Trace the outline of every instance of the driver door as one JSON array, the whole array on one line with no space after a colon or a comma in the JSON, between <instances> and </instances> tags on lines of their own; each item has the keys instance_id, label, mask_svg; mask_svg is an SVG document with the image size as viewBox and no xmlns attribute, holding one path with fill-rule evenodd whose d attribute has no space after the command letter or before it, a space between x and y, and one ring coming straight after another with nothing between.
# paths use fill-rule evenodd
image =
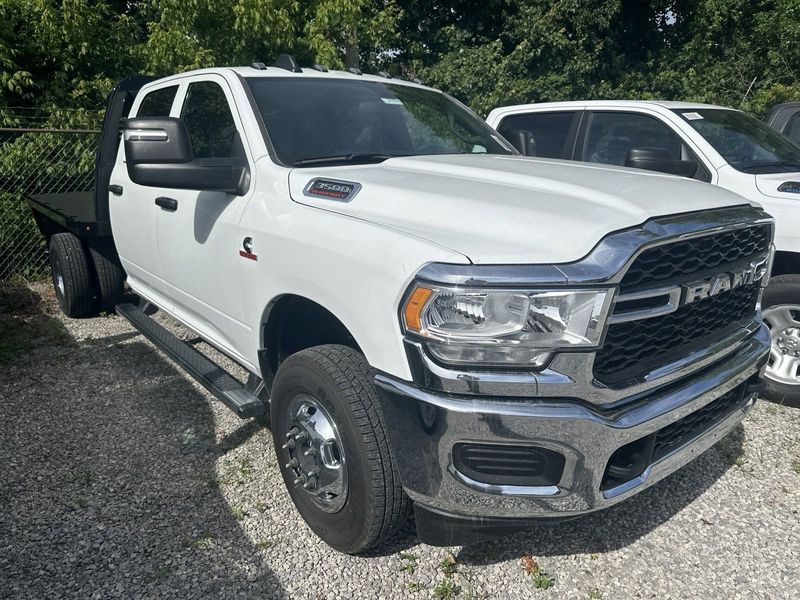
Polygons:
<instances>
[{"instance_id":1,"label":"driver door","mask_svg":"<svg viewBox=\"0 0 800 600\"><path fill-rule=\"evenodd\" d=\"M238 265L240 244L238 230L239 222L253 190L252 183L246 196L239 196L223 192L176 189L163 189L153 196L165 197L175 202L161 202L156 216L158 247L165 281L174 302L173 313L181 320L235 358L239 356L237 352L250 329L245 324ZM173 114L183 120L189 136L194 158L218 158L245 155L253 174L253 162L243 142L242 126L227 82L220 75L206 75L182 84Z\"/></svg>"}]
</instances>

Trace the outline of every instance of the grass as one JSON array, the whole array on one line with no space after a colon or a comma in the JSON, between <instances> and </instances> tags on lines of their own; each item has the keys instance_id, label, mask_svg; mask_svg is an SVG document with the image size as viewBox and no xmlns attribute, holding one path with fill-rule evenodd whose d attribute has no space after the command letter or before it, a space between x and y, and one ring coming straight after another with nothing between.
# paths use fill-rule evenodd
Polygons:
<instances>
[{"instance_id":1,"label":"grass","mask_svg":"<svg viewBox=\"0 0 800 600\"><path fill-rule=\"evenodd\" d=\"M439 600L450 600L458 595L461 591L461 587L450 579L444 579L433 588L433 597Z\"/></svg>"},{"instance_id":2,"label":"grass","mask_svg":"<svg viewBox=\"0 0 800 600\"><path fill-rule=\"evenodd\" d=\"M589 600L601 600L603 597L602 591L601 593L598 588L594 587L589 592L588 596Z\"/></svg>"},{"instance_id":3,"label":"grass","mask_svg":"<svg viewBox=\"0 0 800 600\"><path fill-rule=\"evenodd\" d=\"M791 464L792 469L796 474L800 475L800 458L797 458L792 461L792 466Z\"/></svg>"},{"instance_id":4,"label":"grass","mask_svg":"<svg viewBox=\"0 0 800 600\"><path fill-rule=\"evenodd\" d=\"M449 554L440 562L439 567L444 575L448 577L454 574L457 570L457 562L455 558L452 554Z\"/></svg>"},{"instance_id":5,"label":"grass","mask_svg":"<svg viewBox=\"0 0 800 600\"><path fill-rule=\"evenodd\" d=\"M165 578L169 576L173 571L172 567L166 566L161 566L149 575L146 579L149 582L155 582Z\"/></svg>"},{"instance_id":6,"label":"grass","mask_svg":"<svg viewBox=\"0 0 800 600\"><path fill-rule=\"evenodd\" d=\"M401 563L400 571L408 573L409 575L413 575L415 571L417 564L417 556L411 553L404 552L400 552L398 556L400 557Z\"/></svg>"},{"instance_id":7,"label":"grass","mask_svg":"<svg viewBox=\"0 0 800 600\"><path fill-rule=\"evenodd\" d=\"M213 544L213 535L207 531L202 531L199 538L191 542L190 546L194 549L199 550L207 550L212 548Z\"/></svg>"},{"instance_id":8,"label":"grass","mask_svg":"<svg viewBox=\"0 0 800 600\"><path fill-rule=\"evenodd\" d=\"M409 582L406 587L408 591L413 592L417 592L422 591L428 589L425 585L420 582Z\"/></svg>"},{"instance_id":9,"label":"grass","mask_svg":"<svg viewBox=\"0 0 800 600\"><path fill-rule=\"evenodd\" d=\"M535 588L545 590L550 588L554 585L555 581L554 577L552 576L543 569L540 566L532 556L525 554L521 560L523 568L530 577Z\"/></svg>"},{"instance_id":10,"label":"grass","mask_svg":"<svg viewBox=\"0 0 800 600\"><path fill-rule=\"evenodd\" d=\"M238 520L242 520L249 515L245 510L240 507L231 507L230 512L234 519Z\"/></svg>"}]
</instances>

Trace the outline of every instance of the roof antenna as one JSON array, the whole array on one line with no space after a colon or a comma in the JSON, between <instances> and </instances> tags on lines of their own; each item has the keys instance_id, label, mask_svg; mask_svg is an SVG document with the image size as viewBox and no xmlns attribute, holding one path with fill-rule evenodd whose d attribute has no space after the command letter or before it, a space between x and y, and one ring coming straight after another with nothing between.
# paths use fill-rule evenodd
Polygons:
<instances>
[{"instance_id":1,"label":"roof antenna","mask_svg":"<svg viewBox=\"0 0 800 600\"><path fill-rule=\"evenodd\" d=\"M299 73L303 72L296 60L292 55L288 54L282 54L274 61L273 66L287 70L291 72Z\"/></svg>"},{"instance_id":2,"label":"roof antenna","mask_svg":"<svg viewBox=\"0 0 800 600\"><path fill-rule=\"evenodd\" d=\"M266 70L266 65L262 62L252 62L250 66L255 69L260 70Z\"/></svg>"}]
</instances>

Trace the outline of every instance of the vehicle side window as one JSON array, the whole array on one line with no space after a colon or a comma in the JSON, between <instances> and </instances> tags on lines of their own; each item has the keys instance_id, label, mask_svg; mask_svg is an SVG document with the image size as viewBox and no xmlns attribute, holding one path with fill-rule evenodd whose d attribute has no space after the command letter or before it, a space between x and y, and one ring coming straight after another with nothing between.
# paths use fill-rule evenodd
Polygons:
<instances>
[{"instance_id":1,"label":"vehicle side window","mask_svg":"<svg viewBox=\"0 0 800 600\"><path fill-rule=\"evenodd\" d=\"M682 160L682 142L678 136L664 124L655 118L645 115L632 113L599 112L592 114L582 154L582 161L624 166L629 151L634 148L664 148L672 160Z\"/></svg>"},{"instance_id":2,"label":"vehicle side window","mask_svg":"<svg viewBox=\"0 0 800 600\"><path fill-rule=\"evenodd\" d=\"M796 112L789 120L786 125L783 132L784 134L797 144L800 145L800 112Z\"/></svg>"},{"instance_id":3,"label":"vehicle side window","mask_svg":"<svg viewBox=\"0 0 800 600\"><path fill-rule=\"evenodd\" d=\"M577 111L558 111L560 112L522 114L509 116L502 120L498 127L498 132L507 139L511 139L516 132L523 131L530 132L535 143L535 150L530 153L534 156L552 158L571 158L571 148L567 148L570 133Z\"/></svg>"},{"instance_id":4,"label":"vehicle side window","mask_svg":"<svg viewBox=\"0 0 800 600\"><path fill-rule=\"evenodd\" d=\"M181 118L186 126L192 149L194 158L217 158L241 156L241 142L239 141L232 114L223 90L219 84L208 80L189 84L181 114Z\"/></svg>"},{"instance_id":5,"label":"vehicle side window","mask_svg":"<svg viewBox=\"0 0 800 600\"><path fill-rule=\"evenodd\" d=\"M146 94L140 105L137 113L137 117L169 117L173 101L178 89L177 85L154 90Z\"/></svg>"}]
</instances>

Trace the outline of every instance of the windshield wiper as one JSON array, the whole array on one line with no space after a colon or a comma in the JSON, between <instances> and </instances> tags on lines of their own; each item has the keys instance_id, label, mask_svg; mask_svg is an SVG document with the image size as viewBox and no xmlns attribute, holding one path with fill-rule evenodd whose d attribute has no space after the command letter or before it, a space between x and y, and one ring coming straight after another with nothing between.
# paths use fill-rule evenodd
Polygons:
<instances>
[{"instance_id":1,"label":"windshield wiper","mask_svg":"<svg viewBox=\"0 0 800 600\"><path fill-rule=\"evenodd\" d=\"M392 155L377 153L350 153L342 155L317 157L298 160L294 161L294 166L303 166L335 164L379 163L393 157Z\"/></svg>"},{"instance_id":2,"label":"windshield wiper","mask_svg":"<svg viewBox=\"0 0 800 600\"><path fill-rule=\"evenodd\" d=\"M784 161L764 161L766 162L755 163L748 165L741 166L739 169L746 172L754 169L767 168L789 168L800 169L800 164Z\"/></svg>"}]
</instances>

